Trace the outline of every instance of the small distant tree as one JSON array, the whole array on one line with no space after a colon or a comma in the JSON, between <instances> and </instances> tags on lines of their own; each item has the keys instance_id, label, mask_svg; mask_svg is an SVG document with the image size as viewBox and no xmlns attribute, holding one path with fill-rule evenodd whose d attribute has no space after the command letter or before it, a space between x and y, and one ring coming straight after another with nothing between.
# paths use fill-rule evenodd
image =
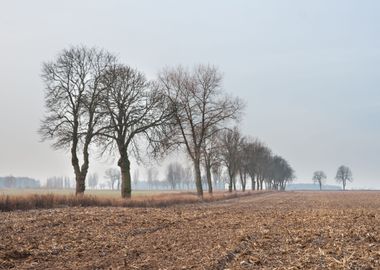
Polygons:
<instances>
[{"instance_id":1,"label":"small distant tree","mask_svg":"<svg viewBox=\"0 0 380 270\"><path fill-rule=\"evenodd\" d=\"M105 171L105 178L109 179L110 183L111 189L114 190L114 185L115 183L120 181L120 171L118 169L114 168L110 168Z\"/></svg>"},{"instance_id":2,"label":"small distant tree","mask_svg":"<svg viewBox=\"0 0 380 270\"><path fill-rule=\"evenodd\" d=\"M325 179L327 178L325 173L322 171L315 171L312 179L314 183L318 183L320 188L321 191L322 189L322 185Z\"/></svg>"},{"instance_id":3,"label":"small distant tree","mask_svg":"<svg viewBox=\"0 0 380 270\"><path fill-rule=\"evenodd\" d=\"M64 177L64 187L65 189L69 189L70 187L70 178L68 177Z\"/></svg>"},{"instance_id":4,"label":"small distant tree","mask_svg":"<svg viewBox=\"0 0 380 270\"><path fill-rule=\"evenodd\" d=\"M15 187L16 179L14 176L8 176L5 178L4 185L6 188L10 188Z\"/></svg>"},{"instance_id":5,"label":"small distant tree","mask_svg":"<svg viewBox=\"0 0 380 270\"><path fill-rule=\"evenodd\" d=\"M219 190L222 186L224 188L223 184L224 184L222 180L222 176L223 170L221 162L218 162L213 165L215 166L212 166L212 173L213 177L214 185L215 188L219 188Z\"/></svg>"},{"instance_id":6,"label":"small distant tree","mask_svg":"<svg viewBox=\"0 0 380 270\"><path fill-rule=\"evenodd\" d=\"M173 162L175 163L170 163L167 168L167 180L172 190L173 189L174 190L181 182L184 174L184 170L182 166L182 165L177 162Z\"/></svg>"},{"instance_id":7,"label":"small distant tree","mask_svg":"<svg viewBox=\"0 0 380 270\"><path fill-rule=\"evenodd\" d=\"M151 167L147 169L147 178L148 188L151 189L153 185L156 175L157 177L158 172L156 168L152 167Z\"/></svg>"},{"instance_id":8,"label":"small distant tree","mask_svg":"<svg viewBox=\"0 0 380 270\"><path fill-rule=\"evenodd\" d=\"M137 187L139 180L139 171L137 168L134 172L133 177L133 181L135 188Z\"/></svg>"},{"instance_id":9,"label":"small distant tree","mask_svg":"<svg viewBox=\"0 0 380 270\"><path fill-rule=\"evenodd\" d=\"M90 188L95 189L98 184L98 176L95 172L94 174L90 174L88 177L88 184Z\"/></svg>"},{"instance_id":10,"label":"small distant tree","mask_svg":"<svg viewBox=\"0 0 380 270\"><path fill-rule=\"evenodd\" d=\"M351 171L349 167L343 165L338 168L337 173L335 178L338 183L342 183L343 189L344 191L348 182L352 182L353 180L352 172Z\"/></svg>"},{"instance_id":11,"label":"small distant tree","mask_svg":"<svg viewBox=\"0 0 380 270\"><path fill-rule=\"evenodd\" d=\"M183 179L182 181L184 186L185 184L188 190L191 188L191 187L193 183L193 169L190 167L186 167L185 169L184 167L183 174Z\"/></svg>"}]
</instances>

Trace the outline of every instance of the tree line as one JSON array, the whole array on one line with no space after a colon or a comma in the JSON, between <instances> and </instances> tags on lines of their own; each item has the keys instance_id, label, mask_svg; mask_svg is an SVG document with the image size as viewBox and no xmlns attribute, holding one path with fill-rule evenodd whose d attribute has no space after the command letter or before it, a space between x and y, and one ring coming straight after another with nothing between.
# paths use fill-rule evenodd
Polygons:
<instances>
[{"instance_id":1,"label":"tree line","mask_svg":"<svg viewBox=\"0 0 380 270\"><path fill-rule=\"evenodd\" d=\"M205 171L209 193L213 193L212 176L217 177L223 169L228 175L229 191L236 190L236 179L238 178L244 191L249 178L254 189L263 189L263 185L271 189L285 189L285 185L294 178L294 172L286 160L279 156L273 155L269 148L259 141L242 135L238 128L233 128L240 119L245 105L239 98L227 94L223 89L221 72L215 67L210 65L199 65L190 70L180 66L161 70L155 79L149 81L142 72L120 62L115 55L100 49L78 46L62 50L53 61L43 63L42 76L45 88L45 102L46 112L40 126L39 132L43 140L52 140L54 149L69 149L75 177L77 195L83 194L90 163L90 154L94 150L99 151L101 155L117 153L121 178L120 189L123 198L130 198L132 193L131 162L132 157L139 159L142 150L154 157L161 157L173 151L184 150L192 163L194 182L198 195L203 197L202 167ZM177 177L172 169L171 179Z\"/></svg>"},{"instance_id":2,"label":"tree line","mask_svg":"<svg viewBox=\"0 0 380 270\"><path fill-rule=\"evenodd\" d=\"M38 188L40 187L40 183L38 180L27 177L21 177L7 176L5 177L0 177L0 188Z\"/></svg>"}]
</instances>

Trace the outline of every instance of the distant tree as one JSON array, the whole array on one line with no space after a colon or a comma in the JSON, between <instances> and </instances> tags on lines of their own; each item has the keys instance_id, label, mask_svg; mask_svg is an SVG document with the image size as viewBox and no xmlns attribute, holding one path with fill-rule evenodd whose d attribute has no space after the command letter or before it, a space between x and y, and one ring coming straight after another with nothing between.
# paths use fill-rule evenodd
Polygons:
<instances>
[{"instance_id":1,"label":"distant tree","mask_svg":"<svg viewBox=\"0 0 380 270\"><path fill-rule=\"evenodd\" d=\"M65 189L69 189L70 187L70 178L68 177L64 177L64 187Z\"/></svg>"},{"instance_id":2,"label":"distant tree","mask_svg":"<svg viewBox=\"0 0 380 270\"><path fill-rule=\"evenodd\" d=\"M7 176L6 178L5 176L4 183L4 187L7 188L14 188L16 184L16 178L13 176Z\"/></svg>"},{"instance_id":3,"label":"distant tree","mask_svg":"<svg viewBox=\"0 0 380 270\"><path fill-rule=\"evenodd\" d=\"M139 170L137 169L135 169L133 176L133 181L135 188L138 186L139 178Z\"/></svg>"},{"instance_id":4,"label":"distant tree","mask_svg":"<svg viewBox=\"0 0 380 270\"><path fill-rule=\"evenodd\" d=\"M88 184L90 188L95 189L97 187L98 183L98 179L99 179L97 174L95 172L94 174L90 174L88 177Z\"/></svg>"},{"instance_id":5,"label":"distant tree","mask_svg":"<svg viewBox=\"0 0 380 270\"><path fill-rule=\"evenodd\" d=\"M114 168L110 168L105 171L105 178L108 179L109 179L111 189L114 190L114 187L115 183L120 182L120 171L118 169Z\"/></svg>"},{"instance_id":6,"label":"distant tree","mask_svg":"<svg viewBox=\"0 0 380 270\"><path fill-rule=\"evenodd\" d=\"M151 167L147 169L147 178L148 188L151 189L155 181L156 179L157 181L157 176L158 172L156 168L152 167Z\"/></svg>"},{"instance_id":7,"label":"distant tree","mask_svg":"<svg viewBox=\"0 0 380 270\"><path fill-rule=\"evenodd\" d=\"M256 139L248 138L247 138L243 146L244 160L242 166L244 166L245 170L249 175L251 179L251 189L254 190L256 189L256 182L256 178L258 178L260 170L259 166L261 163L262 156L267 153L268 153L268 149L263 143ZM260 182L258 181L257 181L258 184Z\"/></svg>"},{"instance_id":8,"label":"distant tree","mask_svg":"<svg viewBox=\"0 0 380 270\"><path fill-rule=\"evenodd\" d=\"M229 192L232 192L232 189L236 190L236 180L235 178L239 171L241 160L240 150L241 148L242 136L239 130L235 127L232 131L228 129L221 132L219 140L220 142L220 151L221 159L225 167L226 167L229 178Z\"/></svg>"},{"instance_id":9,"label":"distant tree","mask_svg":"<svg viewBox=\"0 0 380 270\"><path fill-rule=\"evenodd\" d=\"M230 97L225 94L222 87L222 75L217 68L207 65L199 65L191 71L186 70L180 67L165 71L161 73L158 80L160 86L166 94L171 105L174 110L174 116L171 127L165 130L166 139L162 141L164 148L169 149L184 146L185 149L193 164L195 177L195 184L198 196L203 197L203 191L201 173L201 167L202 151L207 140L213 136L215 132L223 128L226 121L238 118L243 105L240 100L235 98Z\"/></svg>"},{"instance_id":10,"label":"distant tree","mask_svg":"<svg viewBox=\"0 0 380 270\"><path fill-rule=\"evenodd\" d=\"M269 169L266 177L269 177L270 180L272 180L270 185L269 186L270 189L281 190L285 190L286 188L287 183L292 182L295 177L293 168L292 168L286 160L280 156L276 155L271 158L271 160L270 164L268 167Z\"/></svg>"},{"instance_id":11,"label":"distant tree","mask_svg":"<svg viewBox=\"0 0 380 270\"><path fill-rule=\"evenodd\" d=\"M314 183L318 183L320 188L321 191L322 189L322 185L325 179L327 178L325 173L322 171L315 171L312 179Z\"/></svg>"},{"instance_id":12,"label":"distant tree","mask_svg":"<svg viewBox=\"0 0 380 270\"><path fill-rule=\"evenodd\" d=\"M54 176L47 179L46 183L46 187L52 189L63 189L64 187L64 177L58 177Z\"/></svg>"},{"instance_id":13,"label":"distant tree","mask_svg":"<svg viewBox=\"0 0 380 270\"><path fill-rule=\"evenodd\" d=\"M353 180L352 172L351 171L349 167L343 165L338 168L337 173L335 178L338 183L342 183L343 189L344 191L346 188L347 182L352 182Z\"/></svg>"},{"instance_id":14,"label":"distant tree","mask_svg":"<svg viewBox=\"0 0 380 270\"><path fill-rule=\"evenodd\" d=\"M182 165L177 162L172 162L174 163L170 163L167 168L167 177L166 175L167 180L170 185L171 189L176 189L177 185L179 185L180 184L184 174L184 170L182 166Z\"/></svg>"},{"instance_id":15,"label":"distant tree","mask_svg":"<svg viewBox=\"0 0 380 270\"><path fill-rule=\"evenodd\" d=\"M71 47L71 48L63 50L53 62L48 62L43 64L42 75L45 87L45 100L46 114L40 126L39 132L43 140L54 140L53 147L56 149L66 149L70 148L71 158L71 162L74 170L76 182L76 195L83 194L85 190L85 181L89 166L89 148L100 127L99 125L104 114L100 112L99 108L100 104L100 95L103 90L99 83L99 79L109 65L115 61L115 57L106 51L84 47Z\"/></svg>"},{"instance_id":16,"label":"distant tree","mask_svg":"<svg viewBox=\"0 0 380 270\"><path fill-rule=\"evenodd\" d=\"M222 175L223 171L223 167L220 160L218 161L220 162L216 162L212 167L212 174L214 183L214 187L216 188L220 188L224 183L223 182Z\"/></svg>"},{"instance_id":17,"label":"distant tree","mask_svg":"<svg viewBox=\"0 0 380 270\"><path fill-rule=\"evenodd\" d=\"M192 185L194 181L193 180L193 169L190 167L185 167L183 173L183 179L182 181L185 186L186 184L187 189L189 190Z\"/></svg>"}]
</instances>

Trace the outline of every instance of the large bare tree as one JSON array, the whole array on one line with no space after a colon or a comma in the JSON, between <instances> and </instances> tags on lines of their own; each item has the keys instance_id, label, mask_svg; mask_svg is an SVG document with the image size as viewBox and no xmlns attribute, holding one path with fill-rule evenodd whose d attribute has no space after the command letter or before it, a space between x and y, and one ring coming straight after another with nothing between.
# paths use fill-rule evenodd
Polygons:
<instances>
[{"instance_id":1,"label":"large bare tree","mask_svg":"<svg viewBox=\"0 0 380 270\"><path fill-rule=\"evenodd\" d=\"M128 66L122 65L115 65L106 71L102 79L102 85L106 89L103 101L104 108L107 113L107 123L102 134L106 139L103 143L107 149L112 149L117 148L119 155L118 166L120 167L122 179L121 186L121 194L123 198L130 198L132 193L130 167L130 157L133 152L138 158L139 148L138 139L143 138L149 143L157 140L155 134L156 129L163 128L167 120L171 117L172 113L171 109L165 99L165 96L160 93L159 89L149 82L142 73Z\"/></svg>"},{"instance_id":2,"label":"large bare tree","mask_svg":"<svg viewBox=\"0 0 380 270\"><path fill-rule=\"evenodd\" d=\"M85 190L85 181L89 166L89 149L90 145L97 133L104 115L100 110L100 97L102 93L102 89L99 84L99 79L106 69L116 61L115 57L111 54L105 51L93 48L81 47L72 47L61 52L54 61L43 63L42 76L45 86L45 101L46 113L40 127L39 132L43 140L54 140L53 147L56 149L66 149L70 148L71 158L71 162L74 170L76 182L76 194L83 194Z\"/></svg>"},{"instance_id":3,"label":"large bare tree","mask_svg":"<svg viewBox=\"0 0 380 270\"><path fill-rule=\"evenodd\" d=\"M227 120L238 118L242 107L242 103L239 99L230 97L225 94L222 88L222 76L218 69L214 67L206 65L199 65L191 71L186 70L180 67L166 70L160 74L158 80L162 89L166 94L174 110L174 116L170 130L166 130L165 148L169 149L173 147L183 145L193 163L195 178L195 182L198 196L203 197L203 192L201 174L201 167L202 149L208 138L212 137L214 133L221 129Z\"/></svg>"}]
</instances>

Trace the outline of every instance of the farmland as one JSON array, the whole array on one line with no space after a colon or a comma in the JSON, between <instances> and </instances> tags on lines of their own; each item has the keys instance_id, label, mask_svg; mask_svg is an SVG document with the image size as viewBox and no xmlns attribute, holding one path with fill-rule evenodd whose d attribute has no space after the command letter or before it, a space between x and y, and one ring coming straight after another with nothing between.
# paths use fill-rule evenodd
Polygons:
<instances>
[{"instance_id":1,"label":"farmland","mask_svg":"<svg viewBox=\"0 0 380 270\"><path fill-rule=\"evenodd\" d=\"M208 203L200 203L160 208L80 207L8 212L0 213L1 222L0 227L0 269L189 269L378 269L380 265L380 193L367 191L343 192L303 192L278 192L254 194L250 196Z\"/></svg>"}]
</instances>

